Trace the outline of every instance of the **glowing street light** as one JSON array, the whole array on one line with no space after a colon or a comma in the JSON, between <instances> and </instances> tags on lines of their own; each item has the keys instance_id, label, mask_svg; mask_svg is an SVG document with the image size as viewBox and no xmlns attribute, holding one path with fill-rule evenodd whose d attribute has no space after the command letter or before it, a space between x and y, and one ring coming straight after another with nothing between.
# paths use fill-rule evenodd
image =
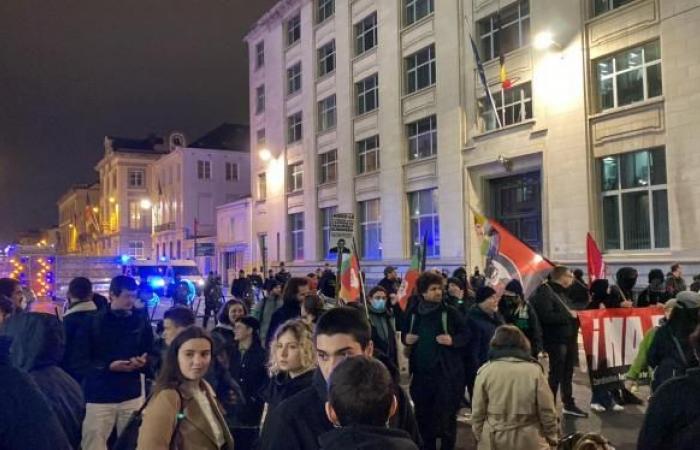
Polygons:
<instances>
[{"instance_id":1,"label":"glowing street light","mask_svg":"<svg viewBox=\"0 0 700 450\"><path fill-rule=\"evenodd\" d=\"M533 44L536 49L543 50L547 49L553 46L558 48L562 48L559 44L555 42L553 38L553 34L549 31L542 31L536 35L534 40L534 44Z\"/></svg>"},{"instance_id":2,"label":"glowing street light","mask_svg":"<svg viewBox=\"0 0 700 450\"><path fill-rule=\"evenodd\" d=\"M271 151L266 148L264 148L259 151L259 157L264 161L268 161L270 160L272 156Z\"/></svg>"},{"instance_id":3,"label":"glowing street light","mask_svg":"<svg viewBox=\"0 0 700 450\"><path fill-rule=\"evenodd\" d=\"M140 201L140 207L145 210L153 208L152 207L152 203L149 199L145 198Z\"/></svg>"}]
</instances>

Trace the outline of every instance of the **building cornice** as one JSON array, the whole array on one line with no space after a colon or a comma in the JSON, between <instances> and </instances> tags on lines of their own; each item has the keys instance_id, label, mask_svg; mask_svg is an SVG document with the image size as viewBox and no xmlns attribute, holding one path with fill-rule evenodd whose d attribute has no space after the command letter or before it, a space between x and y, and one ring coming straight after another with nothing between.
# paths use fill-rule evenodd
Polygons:
<instances>
[{"instance_id":1,"label":"building cornice","mask_svg":"<svg viewBox=\"0 0 700 450\"><path fill-rule=\"evenodd\" d=\"M280 22L290 10L301 6L306 0L281 0L269 10L252 26L250 30L242 39L247 43L256 40L261 31L265 30L269 30L270 27Z\"/></svg>"}]
</instances>

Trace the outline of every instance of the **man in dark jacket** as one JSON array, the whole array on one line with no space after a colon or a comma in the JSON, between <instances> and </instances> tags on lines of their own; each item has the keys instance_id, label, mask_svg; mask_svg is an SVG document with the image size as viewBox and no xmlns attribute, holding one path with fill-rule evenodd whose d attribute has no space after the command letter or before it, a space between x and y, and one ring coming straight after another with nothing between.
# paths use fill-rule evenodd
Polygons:
<instances>
[{"instance_id":1,"label":"man in dark jacket","mask_svg":"<svg viewBox=\"0 0 700 450\"><path fill-rule=\"evenodd\" d=\"M93 299L92 284L89 279L82 277L76 277L69 283L68 294L69 306L63 317L63 325L65 336L65 350L61 364L64 370L80 384L89 368L90 359L88 342L91 336L93 321L98 312L98 308Z\"/></svg>"},{"instance_id":2,"label":"man in dark jacket","mask_svg":"<svg viewBox=\"0 0 700 450\"><path fill-rule=\"evenodd\" d=\"M288 280L285 286L282 294L283 302L282 306L273 313L268 327L265 347L269 349L269 344L279 326L288 320L296 318L301 316L301 303L305 297L309 292L308 280L305 278L295 277Z\"/></svg>"},{"instance_id":3,"label":"man in dark jacket","mask_svg":"<svg viewBox=\"0 0 700 450\"><path fill-rule=\"evenodd\" d=\"M629 308L634 306L634 290L638 276L638 271L631 267L621 267L616 274L616 285L612 287L609 299L609 304L605 304L607 308Z\"/></svg>"},{"instance_id":4,"label":"man in dark jacket","mask_svg":"<svg viewBox=\"0 0 700 450\"><path fill-rule=\"evenodd\" d=\"M0 336L0 391L0 447L4 450L28 450L33 449L74 450L78 447L72 447L55 414L45 397L29 375L10 365L9 350L11 342L11 338L7 336Z\"/></svg>"},{"instance_id":5,"label":"man in dark jacket","mask_svg":"<svg viewBox=\"0 0 700 450\"><path fill-rule=\"evenodd\" d=\"M574 280L568 291L568 296L572 302L571 309L578 310L585 310L589 303L589 296L588 287L583 279L583 270L577 269L573 271L574 276Z\"/></svg>"},{"instance_id":6,"label":"man in dark jacket","mask_svg":"<svg viewBox=\"0 0 700 450\"><path fill-rule=\"evenodd\" d=\"M125 276L116 276L111 282L109 290L111 302L108 309L94 317L90 339L82 344L89 346L90 362L83 383L86 406L86 416L83 426L82 450L104 450L106 442L116 424L117 433L121 433L131 416L143 403L141 375L147 368L147 354L152 351L153 337L150 325L142 315L133 312L137 289L137 284L133 278Z\"/></svg>"},{"instance_id":7,"label":"man in dark jacket","mask_svg":"<svg viewBox=\"0 0 700 450\"><path fill-rule=\"evenodd\" d=\"M587 414L576 406L573 396L572 378L578 352L577 338L578 334L578 324L577 313L571 307L571 302L566 293L573 281L573 275L567 266L556 266L551 272L549 281L540 286L534 294L530 301L534 308L542 326L544 351L548 353L550 365L549 374L549 383L555 398L561 385L563 408L564 414L580 417L587 417Z\"/></svg>"},{"instance_id":8,"label":"man in dark jacket","mask_svg":"<svg viewBox=\"0 0 700 450\"><path fill-rule=\"evenodd\" d=\"M387 295L396 295L398 291L400 284L400 280L398 276L396 268L392 266L387 266L384 270L384 278L377 284L386 290Z\"/></svg>"},{"instance_id":9,"label":"man in dark jacket","mask_svg":"<svg viewBox=\"0 0 700 450\"><path fill-rule=\"evenodd\" d=\"M368 317L370 321L372 333L372 339L375 348L383 353L394 365L398 366L398 358L396 340L396 328L395 321L390 310L388 308L388 294L381 286L377 286L369 291Z\"/></svg>"},{"instance_id":10,"label":"man in dark jacket","mask_svg":"<svg viewBox=\"0 0 700 450\"><path fill-rule=\"evenodd\" d=\"M499 304L499 310L506 323L514 325L524 333L530 342L532 355L535 359L543 351L542 336L542 330L536 312L530 303L524 299L524 295L522 285L519 280L513 279L507 284L503 295Z\"/></svg>"},{"instance_id":11,"label":"man in dark jacket","mask_svg":"<svg viewBox=\"0 0 700 450\"><path fill-rule=\"evenodd\" d=\"M250 281L247 277L244 270L239 270L238 278L233 281L231 288L231 295L237 299L246 302L248 301L250 297L251 285Z\"/></svg>"},{"instance_id":12,"label":"man in dark jacket","mask_svg":"<svg viewBox=\"0 0 700 450\"><path fill-rule=\"evenodd\" d=\"M668 276L666 284L667 291L668 291L672 298L677 296L678 293L686 290L687 289L685 281L683 275L682 267L680 263L676 263L671 266L671 271Z\"/></svg>"},{"instance_id":13,"label":"man in dark jacket","mask_svg":"<svg viewBox=\"0 0 700 450\"><path fill-rule=\"evenodd\" d=\"M71 445L75 448L79 448L81 440L81 427L85 414L85 404L79 384L58 366L63 356L64 348L64 339L62 326L58 318L50 314L32 312L14 316L7 322L4 332L12 341L10 356L13 366L29 374L47 399Z\"/></svg>"},{"instance_id":14,"label":"man in dark jacket","mask_svg":"<svg viewBox=\"0 0 700 450\"><path fill-rule=\"evenodd\" d=\"M466 383L470 394L472 394L477 372L480 366L488 361L488 354L490 346L490 342L494 335L497 328L505 323L504 319L498 311L500 297L494 289L488 286L483 286L477 290L475 304L469 311L467 317L469 328L471 332L470 351L467 357L467 364Z\"/></svg>"},{"instance_id":15,"label":"man in dark jacket","mask_svg":"<svg viewBox=\"0 0 700 450\"><path fill-rule=\"evenodd\" d=\"M291 278L291 274L286 270L285 264L284 262L280 262L279 267L279 271L276 275L276 278L280 283L284 285Z\"/></svg>"},{"instance_id":16,"label":"man in dark jacket","mask_svg":"<svg viewBox=\"0 0 700 450\"><path fill-rule=\"evenodd\" d=\"M412 375L410 389L411 397L415 405L416 419L427 450L435 450L437 438L441 440L441 448L447 450L454 448L456 441L456 417L462 397L465 377L463 353L470 338L469 330L460 313L455 309L442 301L443 277L433 272L425 272L417 279L417 289L419 301L407 316L403 340L410 347L409 370Z\"/></svg>"},{"instance_id":17,"label":"man in dark jacket","mask_svg":"<svg viewBox=\"0 0 700 450\"><path fill-rule=\"evenodd\" d=\"M316 325L314 342L318 356L319 367L315 372L312 386L285 400L277 407L267 419L261 435L261 450L320 450L319 436L333 429L333 425L329 420L325 411L325 404L327 400L327 382L334 368L347 357L362 355L372 356L373 350L370 327L362 311L355 308L341 307L329 311L320 318ZM420 448L421 442L410 402L395 378L393 388L398 402L397 413L390 419L389 426L394 429L403 429Z\"/></svg>"},{"instance_id":18,"label":"man in dark jacket","mask_svg":"<svg viewBox=\"0 0 700 450\"><path fill-rule=\"evenodd\" d=\"M665 278L662 269L652 269L648 275L648 287L641 292L636 303L638 307L644 307L659 304L663 304L674 296L670 292L666 290L665 283Z\"/></svg>"},{"instance_id":19,"label":"man in dark jacket","mask_svg":"<svg viewBox=\"0 0 700 450\"><path fill-rule=\"evenodd\" d=\"M450 277L447 282L447 294L445 299L446 303L459 311L465 319L470 309L475 303L475 296L470 296L463 279L459 277Z\"/></svg>"}]
</instances>

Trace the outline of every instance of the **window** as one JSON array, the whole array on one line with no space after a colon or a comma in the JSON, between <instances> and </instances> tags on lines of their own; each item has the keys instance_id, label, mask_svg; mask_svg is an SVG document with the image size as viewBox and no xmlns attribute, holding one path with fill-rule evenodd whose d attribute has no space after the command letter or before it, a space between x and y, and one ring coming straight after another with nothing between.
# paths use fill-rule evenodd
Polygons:
<instances>
[{"instance_id":1,"label":"window","mask_svg":"<svg viewBox=\"0 0 700 450\"><path fill-rule=\"evenodd\" d=\"M144 221L145 217L141 215L144 211L142 209L139 201L128 201L129 215L129 228L133 230L141 230L144 226Z\"/></svg>"},{"instance_id":2,"label":"window","mask_svg":"<svg viewBox=\"0 0 700 450\"><path fill-rule=\"evenodd\" d=\"M297 213L295 214L289 214L290 246L290 256L292 260L303 260L304 256L304 217L303 213Z\"/></svg>"},{"instance_id":3,"label":"window","mask_svg":"<svg viewBox=\"0 0 700 450\"><path fill-rule=\"evenodd\" d=\"M426 240L426 256L431 257L439 257L440 253L440 242L437 189L429 189L413 192L408 194L409 204L409 213L411 240L411 255L415 254L417 248L423 243L424 236Z\"/></svg>"},{"instance_id":4,"label":"window","mask_svg":"<svg viewBox=\"0 0 700 450\"><path fill-rule=\"evenodd\" d=\"M262 128L256 131L256 138L257 144L260 148L264 147L266 143L266 133L265 128Z\"/></svg>"},{"instance_id":5,"label":"window","mask_svg":"<svg viewBox=\"0 0 700 450\"><path fill-rule=\"evenodd\" d=\"M260 202L266 200L267 192L267 186L266 173L258 174L257 183L257 197Z\"/></svg>"},{"instance_id":6,"label":"window","mask_svg":"<svg viewBox=\"0 0 700 450\"><path fill-rule=\"evenodd\" d=\"M318 104L318 131L321 132L328 130L336 126L336 95L334 94L320 101Z\"/></svg>"},{"instance_id":7,"label":"window","mask_svg":"<svg viewBox=\"0 0 700 450\"><path fill-rule=\"evenodd\" d=\"M211 180L211 161L197 160L197 169L198 179L203 180Z\"/></svg>"},{"instance_id":8,"label":"window","mask_svg":"<svg viewBox=\"0 0 700 450\"><path fill-rule=\"evenodd\" d=\"M300 15L298 14L288 20L286 25L287 31L287 46L290 46L300 40L301 36L301 28Z\"/></svg>"},{"instance_id":9,"label":"window","mask_svg":"<svg viewBox=\"0 0 700 450\"><path fill-rule=\"evenodd\" d=\"M128 256L138 259L142 259L145 257L144 246L144 241L129 241L128 246Z\"/></svg>"},{"instance_id":10,"label":"window","mask_svg":"<svg viewBox=\"0 0 700 450\"><path fill-rule=\"evenodd\" d=\"M265 87L266 86L262 85L256 88L256 114L259 114L265 111Z\"/></svg>"},{"instance_id":11,"label":"window","mask_svg":"<svg viewBox=\"0 0 700 450\"><path fill-rule=\"evenodd\" d=\"M493 93L493 97L502 126L506 126L525 121L533 117L531 87L531 83L527 82L507 90L503 90ZM497 129L498 125L494 111L489 99L482 97L479 101L479 110L480 116L483 122L483 130L486 131Z\"/></svg>"},{"instance_id":12,"label":"window","mask_svg":"<svg viewBox=\"0 0 700 450\"><path fill-rule=\"evenodd\" d=\"M179 239L176 243L177 255L177 259L181 259L181 242Z\"/></svg>"},{"instance_id":13,"label":"window","mask_svg":"<svg viewBox=\"0 0 700 450\"><path fill-rule=\"evenodd\" d=\"M406 83L407 93L411 93L435 84L436 80L436 73L435 50L434 44L427 47L411 55L405 59L406 69Z\"/></svg>"},{"instance_id":14,"label":"window","mask_svg":"<svg viewBox=\"0 0 700 450\"><path fill-rule=\"evenodd\" d=\"M665 152L662 147L649 150L610 156L599 159L599 164L602 198L602 209L605 249L610 250L640 250L666 248L670 246L669 235L667 187Z\"/></svg>"},{"instance_id":15,"label":"window","mask_svg":"<svg viewBox=\"0 0 700 450\"><path fill-rule=\"evenodd\" d=\"M301 68L301 62L299 62L287 69L287 94L290 95L300 90L302 81Z\"/></svg>"},{"instance_id":16,"label":"window","mask_svg":"<svg viewBox=\"0 0 700 450\"><path fill-rule=\"evenodd\" d=\"M597 74L598 96L598 107L600 111L623 106L655 97L660 96L662 91L661 59L659 41L654 41L642 46L626 50L615 55L598 60L595 64Z\"/></svg>"},{"instance_id":17,"label":"window","mask_svg":"<svg viewBox=\"0 0 700 450\"><path fill-rule=\"evenodd\" d=\"M228 181L238 181L239 177L238 163L233 163L227 162L225 165L225 180Z\"/></svg>"},{"instance_id":18,"label":"window","mask_svg":"<svg viewBox=\"0 0 700 450\"><path fill-rule=\"evenodd\" d=\"M255 69L259 69L264 66L265 60L265 56L264 41L260 41L262 42L257 43L255 49Z\"/></svg>"},{"instance_id":19,"label":"window","mask_svg":"<svg viewBox=\"0 0 700 450\"><path fill-rule=\"evenodd\" d=\"M337 178L337 150L333 150L326 152L319 155L319 184L323 184L335 182Z\"/></svg>"},{"instance_id":20,"label":"window","mask_svg":"<svg viewBox=\"0 0 700 450\"><path fill-rule=\"evenodd\" d=\"M140 188L144 187L145 183L145 171L142 169L128 169L128 184L129 188Z\"/></svg>"},{"instance_id":21,"label":"window","mask_svg":"<svg viewBox=\"0 0 700 450\"><path fill-rule=\"evenodd\" d=\"M404 17L405 25L407 26L433 13L434 9L434 0L405 0L405 19Z\"/></svg>"},{"instance_id":22,"label":"window","mask_svg":"<svg viewBox=\"0 0 700 450\"><path fill-rule=\"evenodd\" d=\"M408 147L408 156L409 160L424 158L432 156L437 153L437 120L435 114L407 125Z\"/></svg>"},{"instance_id":23,"label":"window","mask_svg":"<svg viewBox=\"0 0 700 450\"><path fill-rule=\"evenodd\" d=\"M593 0L593 12L596 16L607 12L620 7L634 0Z\"/></svg>"},{"instance_id":24,"label":"window","mask_svg":"<svg viewBox=\"0 0 700 450\"><path fill-rule=\"evenodd\" d=\"M378 87L378 74L374 74L356 83L357 113L359 115L369 112L375 109L379 106Z\"/></svg>"},{"instance_id":25,"label":"window","mask_svg":"<svg viewBox=\"0 0 700 450\"><path fill-rule=\"evenodd\" d=\"M359 22L354 26L355 30L355 54L360 55L373 48L377 45L377 13L374 12Z\"/></svg>"},{"instance_id":26,"label":"window","mask_svg":"<svg viewBox=\"0 0 700 450\"><path fill-rule=\"evenodd\" d=\"M334 71L335 69L335 40L332 40L318 49L318 76L321 77Z\"/></svg>"},{"instance_id":27,"label":"window","mask_svg":"<svg viewBox=\"0 0 700 450\"><path fill-rule=\"evenodd\" d=\"M365 259L382 259L382 241L381 232L382 234L380 203L379 199L358 202L360 228L360 249L361 257Z\"/></svg>"},{"instance_id":28,"label":"window","mask_svg":"<svg viewBox=\"0 0 700 450\"><path fill-rule=\"evenodd\" d=\"M299 192L303 190L303 164L301 161L300 163L290 164L288 167L288 192L290 193Z\"/></svg>"},{"instance_id":29,"label":"window","mask_svg":"<svg viewBox=\"0 0 700 450\"><path fill-rule=\"evenodd\" d=\"M356 143L357 149L357 171L358 175L375 171L380 168L379 151L379 136L377 135L360 141Z\"/></svg>"},{"instance_id":30,"label":"window","mask_svg":"<svg viewBox=\"0 0 700 450\"><path fill-rule=\"evenodd\" d=\"M528 45L530 41L530 25L529 2L525 0L516 3L503 9L501 12L479 21L478 25L481 48L481 57L485 60L489 60L495 58L519 48Z\"/></svg>"},{"instance_id":31,"label":"window","mask_svg":"<svg viewBox=\"0 0 700 450\"><path fill-rule=\"evenodd\" d=\"M288 117L287 122L288 128L287 139L287 143L290 144L297 142L301 140L303 136L302 131L302 112L298 112Z\"/></svg>"},{"instance_id":32,"label":"window","mask_svg":"<svg viewBox=\"0 0 700 450\"><path fill-rule=\"evenodd\" d=\"M335 10L335 0L318 0L317 9L317 23L321 23L333 15Z\"/></svg>"},{"instance_id":33,"label":"window","mask_svg":"<svg viewBox=\"0 0 700 450\"><path fill-rule=\"evenodd\" d=\"M333 215L337 213L337 206L332 206L334 207L321 208L320 212L321 214L321 226L322 244L323 258L327 260L335 259L337 257L335 255L330 253L330 249L335 245L331 245L330 237L331 225L331 220Z\"/></svg>"}]
</instances>

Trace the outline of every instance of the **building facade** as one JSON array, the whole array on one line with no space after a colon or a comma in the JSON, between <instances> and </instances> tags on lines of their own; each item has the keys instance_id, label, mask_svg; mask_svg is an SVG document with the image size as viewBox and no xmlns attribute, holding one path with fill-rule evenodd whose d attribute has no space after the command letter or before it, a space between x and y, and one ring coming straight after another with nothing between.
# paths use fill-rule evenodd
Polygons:
<instances>
[{"instance_id":1,"label":"building facade","mask_svg":"<svg viewBox=\"0 0 700 450\"><path fill-rule=\"evenodd\" d=\"M221 276L224 285L230 285L237 276L238 271L242 269L249 273L253 265L252 250L255 246L255 238L252 232L252 221L253 201L250 196L217 207L216 216L217 226L216 249L218 272Z\"/></svg>"},{"instance_id":2,"label":"building facade","mask_svg":"<svg viewBox=\"0 0 700 450\"><path fill-rule=\"evenodd\" d=\"M585 233L593 233L611 265L664 266L675 260L696 265L700 239L692 232L698 222L694 179L697 172L694 131L700 124L700 53L698 44L685 39L700 22L699 1L641 0L407 0L389 2L374 0L283 0L266 13L246 36L249 52L253 210L252 214L253 260L286 261L301 272L328 258L329 218L336 212L355 212L357 244L366 271L377 273L385 264L404 265L425 236L429 267L479 266L481 257L472 225L474 209L500 221L518 237L551 260L577 265L585 262ZM481 83L473 46L479 52L490 96Z\"/></svg>"},{"instance_id":3,"label":"building facade","mask_svg":"<svg viewBox=\"0 0 700 450\"><path fill-rule=\"evenodd\" d=\"M96 254L98 250L100 224L97 219L99 211L100 197L100 187L99 182L87 185L74 185L57 202L59 215L58 234L55 245L57 254Z\"/></svg>"}]
</instances>

